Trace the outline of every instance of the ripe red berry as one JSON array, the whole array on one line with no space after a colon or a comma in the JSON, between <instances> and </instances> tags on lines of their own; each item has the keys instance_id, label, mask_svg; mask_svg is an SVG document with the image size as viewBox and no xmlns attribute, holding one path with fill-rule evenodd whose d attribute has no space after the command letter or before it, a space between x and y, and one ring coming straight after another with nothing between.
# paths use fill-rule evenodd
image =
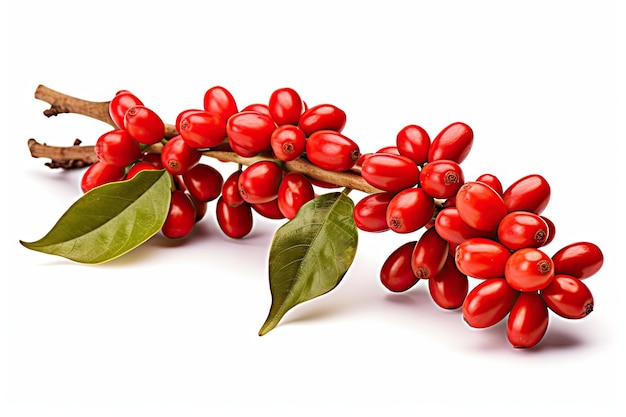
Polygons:
<instances>
[{"instance_id":1,"label":"ripe red berry","mask_svg":"<svg viewBox=\"0 0 626 417\"><path fill-rule=\"evenodd\" d=\"M360 154L359 146L351 139L333 130L321 130L315 132L309 136L306 145L306 155L310 162L326 170L339 172L349 170L355 165L359 158Z\"/></svg>"},{"instance_id":2,"label":"ripe red berry","mask_svg":"<svg viewBox=\"0 0 626 417\"><path fill-rule=\"evenodd\" d=\"M554 264L550 257L538 248L522 248L512 253L506 263L504 273L507 283L513 288L518 291L527 292L533 292L545 288L552 280L554 276Z\"/></svg>"},{"instance_id":3,"label":"ripe red berry","mask_svg":"<svg viewBox=\"0 0 626 417\"><path fill-rule=\"evenodd\" d=\"M220 196L223 184L223 178L220 172L215 168L209 165L201 163L198 164L182 174L182 179L189 193L196 199L203 202L206 202L214 200Z\"/></svg>"},{"instance_id":4,"label":"ripe red berry","mask_svg":"<svg viewBox=\"0 0 626 417\"><path fill-rule=\"evenodd\" d=\"M517 298L519 293L511 288L503 278L492 278L481 282L468 293L462 307L463 318L470 327L477 328L486 328L494 325L501 321L510 311Z\"/></svg>"},{"instance_id":5,"label":"ripe red berry","mask_svg":"<svg viewBox=\"0 0 626 417\"><path fill-rule=\"evenodd\" d=\"M196 212L195 207L190 197L184 192L180 190L173 190L171 196L170 207L164 224L161 229L162 233L167 237L173 239L181 238L186 236L191 232L196 221Z\"/></svg>"},{"instance_id":6,"label":"ripe red berry","mask_svg":"<svg viewBox=\"0 0 626 417\"><path fill-rule=\"evenodd\" d=\"M420 188L410 188L401 191L394 196L389 203L386 213L387 226L396 233L410 233L415 231L426 225L431 219L434 213L434 199L426 193Z\"/></svg>"},{"instance_id":7,"label":"ripe red berry","mask_svg":"<svg viewBox=\"0 0 626 417\"><path fill-rule=\"evenodd\" d=\"M226 121L238 111L236 102L230 91L221 86L215 86L208 89L205 93L203 99L203 107L205 111L220 115L223 120Z\"/></svg>"},{"instance_id":8,"label":"ripe red berry","mask_svg":"<svg viewBox=\"0 0 626 417\"><path fill-rule=\"evenodd\" d=\"M545 178L537 174L532 174L519 179L512 184L503 192L502 197L508 211L529 211L540 215L546 207L550 199L551 191L549 184Z\"/></svg>"},{"instance_id":9,"label":"ripe red berry","mask_svg":"<svg viewBox=\"0 0 626 417\"><path fill-rule=\"evenodd\" d=\"M270 219L277 220L284 219L285 216L280 209L278 202L278 198L274 199L264 203L250 204L251 208L259 214L264 217Z\"/></svg>"},{"instance_id":10,"label":"ripe red berry","mask_svg":"<svg viewBox=\"0 0 626 417\"><path fill-rule=\"evenodd\" d=\"M284 175L280 183L278 190L277 203L280 211L286 219L291 219L295 217L301 207L308 202L315 198L315 194L314 189L310 181L302 174L294 172L289 172Z\"/></svg>"},{"instance_id":11,"label":"ripe red berry","mask_svg":"<svg viewBox=\"0 0 626 417\"><path fill-rule=\"evenodd\" d=\"M94 152L99 160L109 164L116 165L124 167L132 163L139 158L141 151L139 143L128 134L128 132L122 129L117 129L105 133L98 138L94 146Z\"/></svg>"},{"instance_id":12,"label":"ripe red berry","mask_svg":"<svg viewBox=\"0 0 626 417\"><path fill-rule=\"evenodd\" d=\"M442 159L451 160L460 163L465 159L470 151L473 144L473 131L467 124L460 122L455 122L444 128L433 140L430 146L428 156L428 162Z\"/></svg>"},{"instance_id":13,"label":"ripe red berry","mask_svg":"<svg viewBox=\"0 0 626 417\"><path fill-rule=\"evenodd\" d=\"M515 211L507 214L501 221L498 227L497 232L498 240L504 245L511 250L517 250L522 248L531 247L537 248L545 245L548 239L550 231L548 226L544 219L537 215L531 212L521 211Z\"/></svg>"},{"instance_id":14,"label":"ripe red berry","mask_svg":"<svg viewBox=\"0 0 626 417\"><path fill-rule=\"evenodd\" d=\"M420 187L424 189L428 194L435 198L442 199L446 199L455 196L457 192L464 183L464 175L461 166L454 161L441 159L427 163L422 169L419 175L419 181Z\"/></svg>"},{"instance_id":15,"label":"ripe red berry","mask_svg":"<svg viewBox=\"0 0 626 417\"><path fill-rule=\"evenodd\" d=\"M361 169L361 176L367 183L381 190L389 192L397 192L415 186L419 180L419 169L416 163L409 158L401 155L386 153L375 153L363 161Z\"/></svg>"},{"instance_id":16,"label":"ripe red berry","mask_svg":"<svg viewBox=\"0 0 626 417\"><path fill-rule=\"evenodd\" d=\"M388 192L381 192L367 195L356 203L353 214L356 226L361 230L368 232L381 232L389 230L386 217L386 213L389 203L395 194Z\"/></svg>"},{"instance_id":17,"label":"ripe red berry","mask_svg":"<svg viewBox=\"0 0 626 417\"><path fill-rule=\"evenodd\" d=\"M460 216L457 207L444 207L437 215L434 226L441 237L456 245L461 243L466 240L475 237L489 237L490 234L471 227L465 223Z\"/></svg>"},{"instance_id":18,"label":"ripe red berry","mask_svg":"<svg viewBox=\"0 0 626 417\"><path fill-rule=\"evenodd\" d=\"M271 136L276 127L274 120L268 115L254 111L237 112L229 118L227 122L226 131L229 142L234 149L241 149L253 155L271 149Z\"/></svg>"},{"instance_id":19,"label":"ripe red berry","mask_svg":"<svg viewBox=\"0 0 626 417\"><path fill-rule=\"evenodd\" d=\"M224 142L226 138L226 121L220 115L206 111L195 111L185 115L180 119L178 131L188 145L194 148L202 149L206 149L218 146Z\"/></svg>"},{"instance_id":20,"label":"ripe red berry","mask_svg":"<svg viewBox=\"0 0 626 417\"><path fill-rule=\"evenodd\" d=\"M144 161L138 161L131 165L126 174L126 175L125 179L129 180L133 178L138 173L145 170L155 170L159 169L152 164L148 162Z\"/></svg>"},{"instance_id":21,"label":"ripe red berry","mask_svg":"<svg viewBox=\"0 0 626 417\"><path fill-rule=\"evenodd\" d=\"M398 132L396 139L396 145L399 153L413 160L417 165L421 166L428 161L428 154L431 142L430 138L426 130L419 126L411 124L404 127Z\"/></svg>"},{"instance_id":22,"label":"ripe red berry","mask_svg":"<svg viewBox=\"0 0 626 417\"><path fill-rule=\"evenodd\" d=\"M124 118L127 111L132 107L139 105L143 105L142 101L136 96L127 90L121 90L115 95L109 103L109 113L111 117L118 129L124 129Z\"/></svg>"},{"instance_id":23,"label":"ripe red berry","mask_svg":"<svg viewBox=\"0 0 626 417\"><path fill-rule=\"evenodd\" d=\"M428 280L428 287L432 300L440 307L446 309L456 309L462 306L467 295L469 287L468 277L457 269L453 256L447 256L446 260L443 267L439 273Z\"/></svg>"},{"instance_id":24,"label":"ripe red berry","mask_svg":"<svg viewBox=\"0 0 626 417\"><path fill-rule=\"evenodd\" d=\"M292 125L297 125L303 110L303 102L298 93L292 88L285 87L275 90L270 97L268 107L272 117L278 126L289 124Z\"/></svg>"},{"instance_id":25,"label":"ripe red berry","mask_svg":"<svg viewBox=\"0 0 626 417\"><path fill-rule=\"evenodd\" d=\"M588 287L579 279L572 276L559 274L555 276L551 283L540 292L543 299L546 304L552 311L561 316L570 319L579 319L585 317L593 311L594 303L592 294Z\"/></svg>"},{"instance_id":26,"label":"ripe red berry","mask_svg":"<svg viewBox=\"0 0 626 417\"><path fill-rule=\"evenodd\" d=\"M476 180L477 182L481 182L486 184L488 185L495 190L498 194L502 195L503 193L503 186L501 182L495 175L491 174L481 174Z\"/></svg>"},{"instance_id":27,"label":"ripe red berry","mask_svg":"<svg viewBox=\"0 0 626 417\"><path fill-rule=\"evenodd\" d=\"M179 135L178 135L168 140L161 150L161 160L164 168L173 175L180 175L186 172L196 165L200 160L202 155L200 151L187 145L183 138Z\"/></svg>"},{"instance_id":28,"label":"ripe red berry","mask_svg":"<svg viewBox=\"0 0 626 417\"><path fill-rule=\"evenodd\" d=\"M125 174L125 168L121 166L108 164L101 161L97 161L89 166L83 174L81 178L81 190L85 193L98 186L123 179Z\"/></svg>"},{"instance_id":29,"label":"ripe red berry","mask_svg":"<svg viewBox=\"0 0 626 417\"><path fill-rule=\"evenodd\" d=\"M255 111L266 115L271 117L271 113L267 104L261 103L254 103L246 106L242 109L241 110L242 112L251 111Z\"/></svg>"},{"instance_id":30,"label":"ripe red berry","mask_svg":"<svg viewBox=\"0 0 626 417\"><path fill-rule=\"evenodd\" d=\"M380 280L383 286L390 291L395 292L402 292L406 291L415 285L420 279L415 276L411 267L411 256L417 241L410 241L395 249L386 259L380 271Z\"/></svg>"},{"instance_id":31,"label":"ripe red berry","mask_svg":"<svg viewBox=\"0 0 626 417\"><path fill-rule=\"evenodd\" d=\"M224 182L222 188L222 194L221 196L224 203L232 207L236 207L244 203L244 200L239 191L239 187L238 183L239 177L243 171L237 170L228 176Z\"/></svg>"},{"instance_id":32,"label":"ripe red berry","mask_svg":"<svg viewBox=\"0 0 626 417\"><path fill-rule=\"evenodd\" d=\"M598 246L590 242L575 242L564 247L557 251L552 257L554 264L555 274L561 274L570 275L580 279L588 278L598 272L603 265L604 257L602 252Z\"/></svg>"},{"instance_id":33,"label":"ripe red berry","mask_svg":"<svg viewBox=\"0 0 626 417\"><path fill-rule=\"evenodd\" d=\"M245 202L237 206L231 206L227 204L222 197L219 197L216 206L216 218L220 228L226 236L235 239L239 239L249 234L253 226L252 208L249 204Z\"/></svg>"},{"instance_id":34,"label":"ripe red berry","mask_svg":"<svg viewBox=\"0 0 626 417\"><path fill-rule=\"evenodd\" d=\"M475 278L484 279L504 277L505 271L505 266L511 254L509 250L501 244L488 238L477 237L465 240L457 246L455 254L456 265L460 271L467 275Z\"/></svg>"},{"instance_id":35,"label":"ripe red berry","mask_svg":"<svg viewBox=\"0 0 626 417\"><path fill-rule=\"evenodd\" d=\"M128 109L124 118L124 129L137 141L142 144L149 145L160 142L164 138L165 132L165 125L159 115L149 108L142 105L137 105Z\"/></svg>"},{"instance_id":36,"label":"ripe red berry","mask_svg":"<svg viewBox=\"0 0 626 417\"><path fill-rule=\"evenodd\" d=\"M547 307L540 295L534 292L520 294L511 309L507 323L507 337L512 346L516 348L530 348L536 345L544 336L547 330L549 320Z\"/></svg>"},{"instance_id":37,"label":"ripe red berry","mask_svg":"<svg viewBox=\"0 0 626 417\"><path fill-rule=\"evenodd\" d=\"M273 161L262 160L252 164L242 171L238 179L238 186L240 194L245 201L251 204L258 204L267 202L277 198L279 186L281 182L283 174L282 168Z\"/></svg>"},{"instance_id":38,"label":"ripe red berry","mask_svg":"<svg viewBox=\"0 0 626 417\"><path fill-rule=\"evenodd\" d=\"M465 183L459 190L455 198L455 205L462 219L470 226L476 229L487 232L495 232L501 220L507 213L507 208L501 196L491 187L483 183L474 181Z\"/></svg>"},{"instance_id":39,"label":"ripe red berry","mask_svg":"<svg viewBox=\"0 0 626 417\"><path fill-rule=\"evenodd\" d=\"M435 228L430 228L425 231L420 238L415 246L411 259L411 266L414 274L421 279L428 279L438 274L443 268L449 253L449 243L438 235Z\"/></svg>"},{"instance_id":40,"label":"ripe red berry","mask_svg":"<svg viewBox=\"0 0 626 417\"><path fill-rule=\"evenodd\" d=\"M275 156L282 161L291 161L301 156L306 151L306 138L303 131L297 126L286 124L276 128L272 134L270 140L270 144Z\"/></svg>"},{"instance_id":41,"label":"ripe red berry","mask_svg":"<svg viewBox=\"0 0 626 417\"><path fill-rule=\"evenodd\" d=\"M306 109L301 115L297 124L302 129L306 136L309 136L315 132L323 130L329 130L337 132L341 132L346 124L346 113L336 106L329 104L320 104Z\"/></svg>"}]
</instances>

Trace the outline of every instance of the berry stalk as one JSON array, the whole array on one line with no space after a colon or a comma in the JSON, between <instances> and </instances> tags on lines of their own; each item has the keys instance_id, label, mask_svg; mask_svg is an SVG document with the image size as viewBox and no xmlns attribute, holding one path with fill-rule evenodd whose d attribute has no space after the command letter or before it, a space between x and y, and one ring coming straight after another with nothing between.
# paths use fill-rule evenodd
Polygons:
<instances>
[{"instance_id":1,"label":"berry stalk","mask_svg":"<svg viewBox=\"0 0 626 417\"><path fill-rule=\"evenodd\" d=\"M96 102L73 97L49 88L40 84L35 91L35 98L50 104L50 108L44 111L44 115L48 117L64 113L71 113L83 115L116 127L109 113L109 102ZM52 168L64 168L68 169L84 167L98 161L92 145L80 145L80 141L69 147L51 146L39 142L31 137L28 141L28 145L32 158L48 158L52 161L46 165ZM291 161L284 162L283 166L286 171L300 173L316 180L346 188L357 190L370 194L377 193L381 191L367 183L356 171L335 172L326 170L313 164L301 157ZM269 156L259 155L252 157L243 157L231 151L210 150L203 152L203 155L227 162L234 162L238 164L248 166L255 162L276 159ZM165 138L170 139L178 134L174 125L165 124ZM162 144L155 144L150 147L158 151Z\"/></svg>"}]
</instances>

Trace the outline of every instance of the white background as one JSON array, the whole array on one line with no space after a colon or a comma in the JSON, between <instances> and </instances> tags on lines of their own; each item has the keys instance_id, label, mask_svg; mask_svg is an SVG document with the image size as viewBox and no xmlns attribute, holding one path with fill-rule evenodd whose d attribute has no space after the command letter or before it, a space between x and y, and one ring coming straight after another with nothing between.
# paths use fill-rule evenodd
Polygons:
<instances>
[{"instance_id":1,"label":"white background","mask_svg":"<svg viewBox=\"0 0 626 417\"><path fill-rule=\"evenodd\" d=\"M0 283L1 416L187 416L359 414L366 411L387 415L427 415L477 412L483 415L624 415L624 318L623 219L624 59L623 3L616 1L435 2L431 1L346 2L337 0L299 3L284 1L69 2L4 2L2 6L2 130L5 195L2 200L2 275ZM27 152L27 138L64 147L77 138L90 145L110 127L82 116L64 115L48 119L41 114L48 106L32 97L38 84L89 100L108 101L119 89L129 89L171 124L180 110L201 106L205 90L217 84L229 88L240 105L266 101L274 89L286 86L296 89L308 104L331 103L343 108L349 117L344 133L358 142L365 153L394 143L396 132L406 124L419 124L433 136L450 122L464 121L474 129L475 144L463 167L467 179L490 171L506 185L527 174L541 173L552 185L552 199L544 214L557 223L557 237L545 250L551 254L566 244L587 239L601 246L606 258L601 272L586 281L595 296L596 310L579 322L551 317L547 335L534 350L515 350L508 345L503 324L479 332L464 325L459 312L444 312L432 303L423 282L406 294L391 295L378 282L378 270L392 249L418 236L361 233L355 262L336 291L294 309L265 337L256 336L271 304L266 272L267 253L273 232L282 222L257 220L253 232L242 241L231 241L219 233L211 210L190 239L176 243L159 236L124 257L102 266L85 266L27 250L17 241L39 239L79 195L80 172L51 171ZM226 174L235 168L216 163Z\"/></svg>"}]
</instances>

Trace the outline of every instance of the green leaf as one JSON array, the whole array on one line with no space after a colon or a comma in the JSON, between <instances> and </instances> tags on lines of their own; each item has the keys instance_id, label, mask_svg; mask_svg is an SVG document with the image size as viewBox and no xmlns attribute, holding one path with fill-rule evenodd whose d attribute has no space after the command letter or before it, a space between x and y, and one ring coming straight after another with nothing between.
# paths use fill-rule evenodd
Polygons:
<instances>
[{"instance_id":1,"label":"green leaf","mask_svg":"<svg viewBox=\"0 0 626 417\"><path fill-rule=\"evenodd\" d=\"M147 170L141 172L130 180L111 183L94 188L79 198L61 217L50 231L40 240L29 242L19 241L24 246L32 250L63 257L80 263L91 264L103 263L119 257L143 243L158 232L166 219L171 198L171 176L164 170Z\"/></svg>"},{"instance_id":2,"label":"green leaf","mask_svg":"<svg viewBox=\"0 0 626 417\"><path fill-rule=\"evenodd\" d=\"M276 327L286 312L295 306L329 292L339 284L355 257L358 239L358 233L353 217L354 203L346 194L337 192L322 195L302 206L295 217L277 230L270 249L269 258L269 276L272 302L269 314L258 335L263 335Z\"/></svg>"}]
</instances>

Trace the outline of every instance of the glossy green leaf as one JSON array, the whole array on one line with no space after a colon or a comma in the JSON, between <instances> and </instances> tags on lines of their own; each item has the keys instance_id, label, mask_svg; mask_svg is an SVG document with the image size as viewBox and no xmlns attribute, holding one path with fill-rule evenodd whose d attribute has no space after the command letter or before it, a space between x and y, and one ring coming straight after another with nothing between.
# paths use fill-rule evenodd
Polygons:
<instances>
[{"instance_id":1,"label":"glossy green leaf","mask_svg":"<svg viewBox=\"0 0 626 417\"><path fill-rule=\"evenodd\" d=\"M80 263L91 264L104 263L120 256L137 247L159 231L166 218L171 198L171 177L165 170L148 170L141 172L130 180L111 183L94 188L79 198L61 217L49 232L39 240L31 242L19 241L24 247L37 251L60 256Z\"/></svg>"},{"instance_id":2,"label":"glossy green leaf","mask_svg":"<svg viewBox=\"0 0 626 417\"><path fill-rule=\"evenodd\" d=\"M278 229L273 239L269 255L269 276L272 302L269 314L258 335L263 335L276 327L284 315L295 306L329 292L338 285L354 260L358 239L358 232L353 218L354 202L344 193L329 193L318 197L301 207L296 216Z\"/></svg>"}]
</instances>

